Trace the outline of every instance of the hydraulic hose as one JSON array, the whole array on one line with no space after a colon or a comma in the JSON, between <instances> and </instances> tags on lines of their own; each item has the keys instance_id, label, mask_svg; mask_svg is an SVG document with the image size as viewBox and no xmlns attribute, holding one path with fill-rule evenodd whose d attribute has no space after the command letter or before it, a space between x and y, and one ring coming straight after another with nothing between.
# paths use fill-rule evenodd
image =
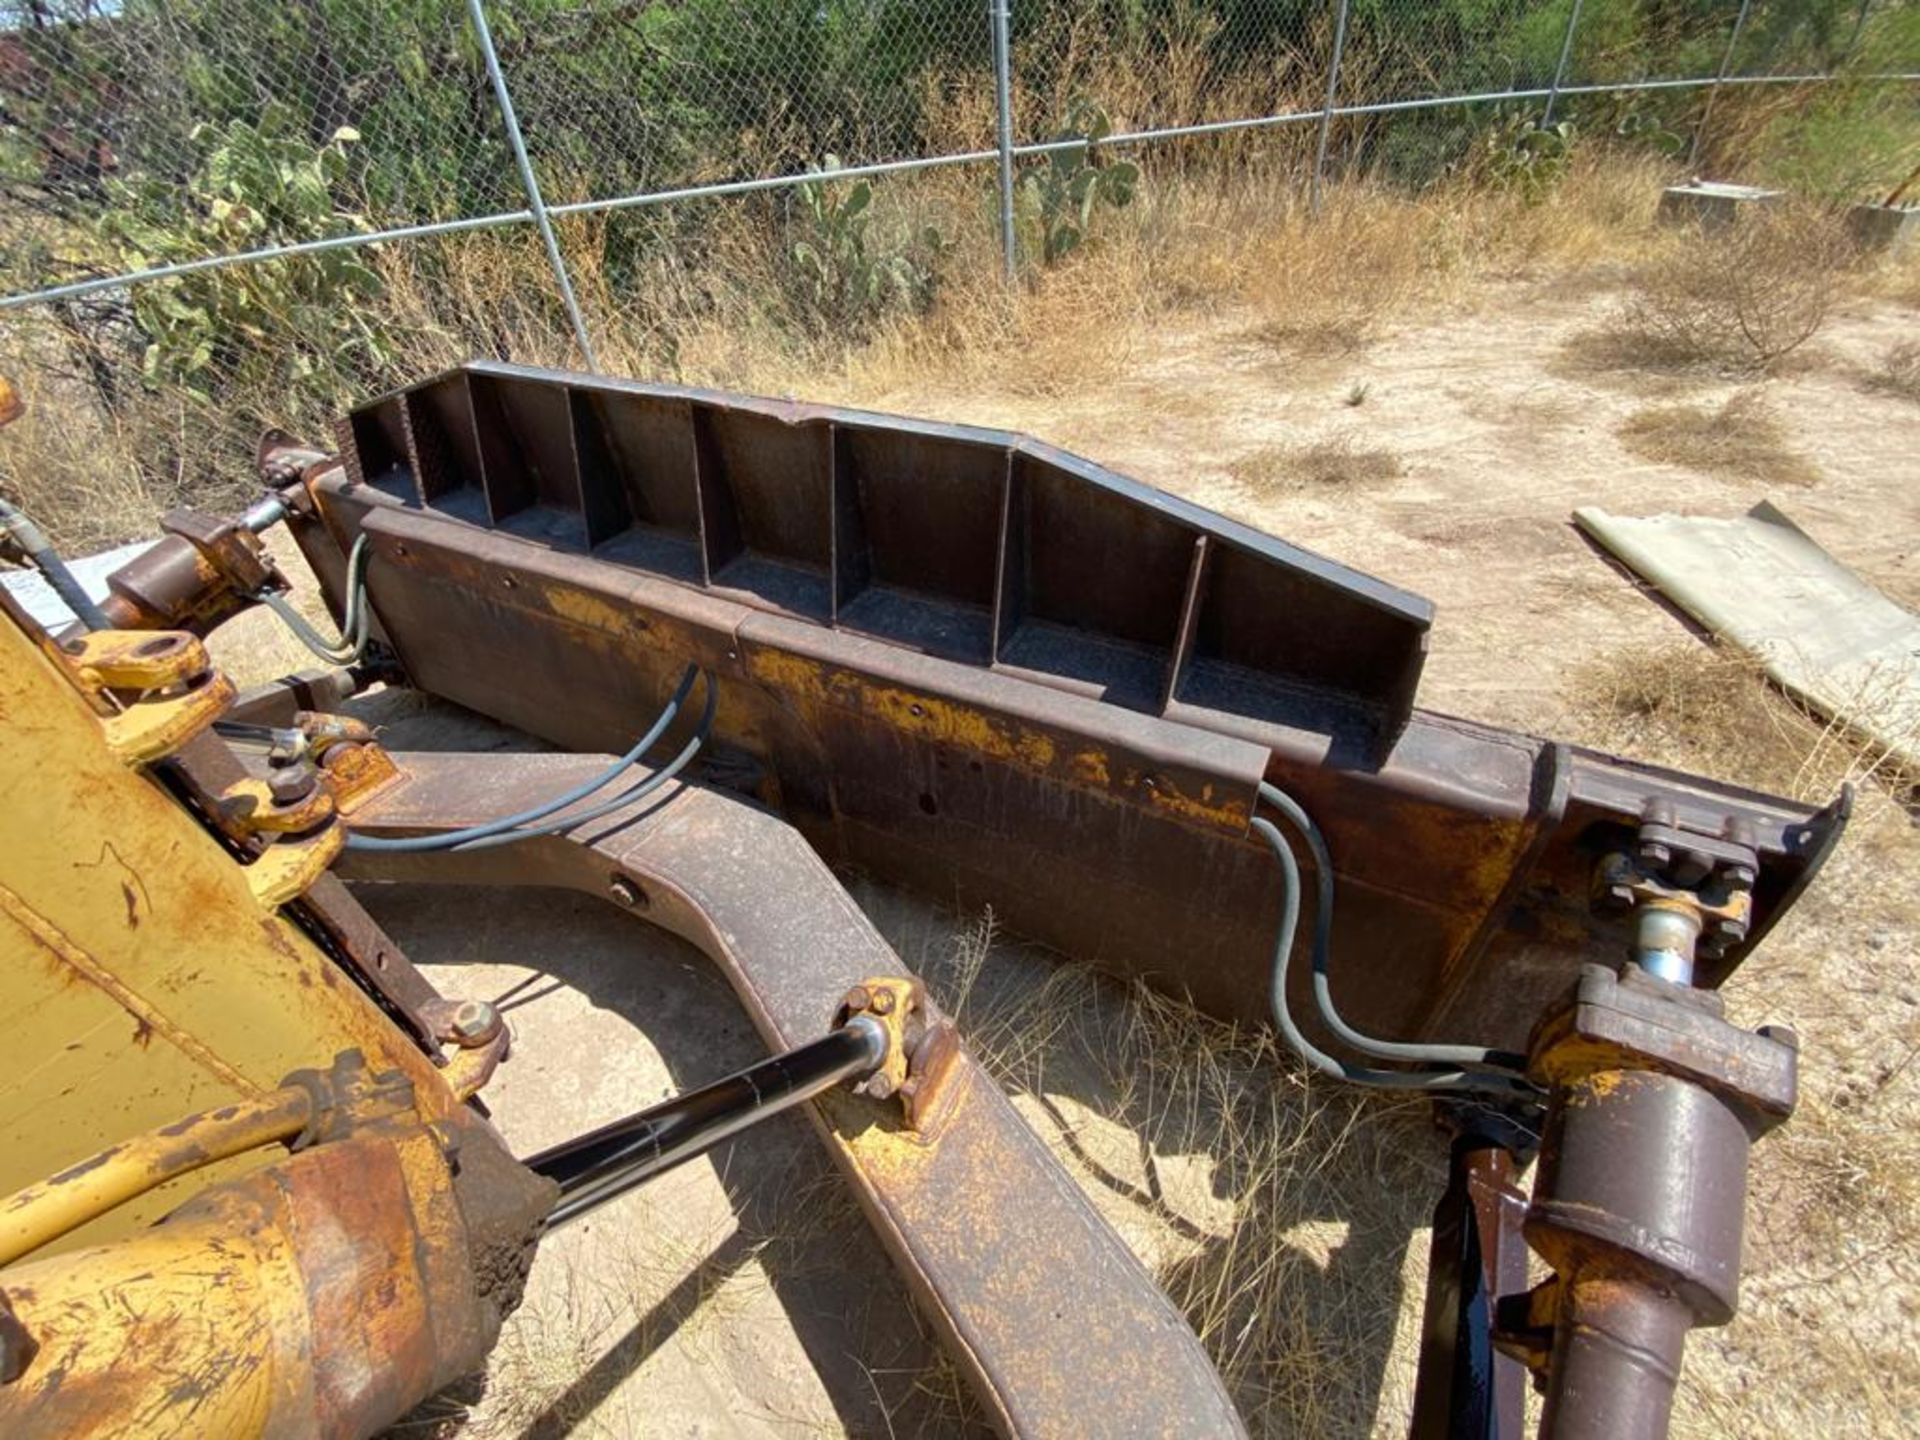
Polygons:
<instances>
[{"instance_id":1,"label":"hydraulic hose","mask_svg":"<svg viewBox=\"0 0 1920 1440\"><path fill-rule=\"evenodd\" d=\"M1301 882L1297 860L1278 828L1263 817L1255 816L1249 824L1269 846L1280 866L1283 879L1283 909L1272 959L1271 1006L1276 1024L1289 1047L1314 1070L1331 1077L1383 1089L1475 1091L1533 1099L1540 1093L1539 1088L1521 1076L1483 1073L1458 1068L1398 1070L1364 1066L1341 1060L1316 1047L1301 1031L1291 1012L1286 992L1292 952L1299 919Z\"/></svg>"},{"instance_id":2,"label":"hydraulic hose","mask_svg":"<svg viewBox=\"0 0 1920 1440\"><path fill-rule=\"evenodd\" d=\"M44 1181L0 1200L0 1266L6 1265L116 1207L183 1174L297 1134L308 1124L313 1112L313 1093L301 1086L289 1086L258 1097L197 1114L120 1143Z\"/></svg>"},{"instance_id":3,"label":"hydraulic hose","mask_svg":"<svg viewBox=\"0 0 1920 1440\"><path fill-rule=\"evenodd\" d=\"M468 847L480 842L503 836L501 843L543 831L522 830L599 791L629 770L666 732L676 718L697 677L704 675L697 665L688 664L677 687L656 720L628 752L595 777L533 808L459 830L419 836L387 838L349 833L347 848L370 851L422 853ZM714 692L712 677L707 677L707 719L712 715ZM585 815L568 818L559 829L592 817ZM664 771L647 779L664 784ZM685 752L675 760L683 766L691 755ZM690 745L696 749L701 736L697 733ZM625 795L613 803L627 803Z\"/></svg>"},{"instance_id":4,"label":"hydraulic hose","mask_svg":"<svg viewBox=\"0 0 1920 1440\"><path fill-rule=\"evenodd\" d=\"M1311 949L1312 981L1316 1008L1330 1030L1347 1046L1376 1058L1433 1064L1499 1068L1525 1073L1527 1063L1524 1056L1478 1046L1393 1042L1367 1035L1348 1024L1338 1012L1331 994L1329 967L1334 894L1333 865L1322 831L1290 795L1269 783L1260 784L1259 797L1279 812L1305 841L1314 861L1316 881L1315 925Z\"/></svg>"},{"instance_id":5,"label":"hydraulic hose","mask_svg":"<svg viewBox=\"0 0 1920 1440\"><path fill-rule=\"evenodd\" d=\"M352 665L362 658L369 638L371 619L365 596L365 571L370 553L370 538L363 533L356 540L350 552L344 588L341 637L336 641L323 636L301 616L284 595L269 590L254 597L267 605L303 645L319 658L333 665Z\"/></svg>"},{"instance_id":6,"label":"hydraulic hose","mask_svg":"<svg viewBox=\"0 0 1920 1440\"><path fill-rule=\"evenodd\" d=\"M115 627L67 566L47 536L29 516L6 500L0 498L0 527L7 531L60 599L88 630L111 630Z\"/></svg>"},{"instance_id":7,"label":"hydraulic hose","mask_svg":"<svg viewBox=\"0 0 1920 1440\"><path fill-rule=\"evenodd\" d=\"M698 752L708 735L716 707L717 693L711 677L702 672L706 682L703 713L692 736L671 761L633 786L581 812L568 814L535 825L519 826L503 833L484 836L461 842L451 848L463 851L509 844L528 838L565 831L636 803L658 790L678 775Z\"/></svg>"}]
</instances>

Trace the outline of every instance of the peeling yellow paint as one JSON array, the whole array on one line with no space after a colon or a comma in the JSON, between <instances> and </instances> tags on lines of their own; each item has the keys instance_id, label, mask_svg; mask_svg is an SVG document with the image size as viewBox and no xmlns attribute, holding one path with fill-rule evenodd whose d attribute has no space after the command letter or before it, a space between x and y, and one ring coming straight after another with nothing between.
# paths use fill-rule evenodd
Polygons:
<instances>
[{"instance_id":1,"label":"peeling yellow paint","mask_svg":"<svg viewBox=\"0 0 1920 1440\"><path fill-rule=\"evenodd\" d=\"M1075 779L1083 783L1105 787L1111 783L1106 756L1097 750L1085 750L1074 755L1072 762L1072 772Z\"/></svg>"},{"instance_id":2,"label":"peeling yellow paint","mask_svg":"<svg viewBox=\"0 0 1920 1440\"><path fill-rule=\"evenodd\" d=\"M1077 785L1124 793L1128 798L1177 820L1240 832L1248 816L1247 801L1220 800L1209 783L1196 798L1164 780L1126 769L1117 776L1113 755L1096 747L1065 751L1051 734L1006 716L883 683L789 652L755 647L745 658L751 677L783 694L805 711L835 708L864 714L911 738L946 745L1034 772L1061 777Z\"/></svg>"},{"instance_id":3,"label":"peeling yellow paint","mask_svg":"<svg viewBox=\"0 0 1920 1440\"><path fill-rule=\"evenodd\" d=\"M1188 796L1164 783L1160 783L1146 792L1149 804L1154 808L1181 819L1238 832L1244 831L1250 811L1246 804L1219 802L1213 799L1213 786L1205 786L1199 798Z\"/></svg>"},{"instance_id":4,"label":"peeling yellow paint","mask_svg":"<svg viewBox=\"0 0 1920 1440\"><path fill-rule=\"evenodd\" d=\"M876 1113L875 1103L843 1091L833 1091L817 1101L832 1126L836 1142L847 1151L857 1168L884 1190L912 1182L924 1171L938 1150L938 1143L901 1126L896 1105ZM970 1060L964 1057L957 1061L966 1071L951 1078L955 1090L942 1118L942 1127L951 1123L967 1105L978 1073Z\"/></svg>"},{"instance_id":5,"label":"peeling yellow paint","mask_svg":"<svg viewBox=\"0 0 1920 1440\"><path fill-rule=\"evenodd\" d=\"M543 588L543 594L552 613L561 619L621 638L629 638L647 628L645 622L637 620L630 609L614 603L592 592L563 585L552 585Z\"/></svg>"},{"instance_id":6,"label":"peeling yellow paint","mask_svg":"<svg viewBox=\"0 0 1920 1440\"><path fill-rule=\"evenodd\" d=\"M756 648L747 655L749 670L755 679L779 688L803 705L851 708L882 720L903 733L932 742L947 744L1034 770L1050 770L1056 762L1057 748L1051 736L987 712L891 686L869 683L858 676L788 652Z\"/></svg>"}]
</instances>

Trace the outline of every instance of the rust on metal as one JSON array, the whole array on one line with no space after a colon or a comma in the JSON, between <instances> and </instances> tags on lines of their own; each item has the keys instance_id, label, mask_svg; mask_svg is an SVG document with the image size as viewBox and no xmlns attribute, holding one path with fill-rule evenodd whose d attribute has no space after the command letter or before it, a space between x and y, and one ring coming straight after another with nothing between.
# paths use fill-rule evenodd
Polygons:
<instances>
[{"instance_id":1,"label":"rust on metal","mask_svg":"<svg viewBox=\"0 0 1920 1440\"><path fill-rule=\"evenodd\" d=\"M159 1226L113 1244L9 1268L6 1290L19 1324L38 1344L0 1391L0 1428L18 1437L177 1432L185 1415L196 1434L369 1435L480 1365L520 1292L526 1254L554 1188L507 1161L485 1126L456 1114L432 1130L413 1122L374 1125L197 1194ZM467 1180L450 1169L449 1149L460 1155Z\"/></svg>"},{"instance_id":2,"label":"rust on metal","mask_svg":"<svg viewBox=\"0 0 1920 1440\"><path fill-rule=\"evenodd\" d=\"M330 738L319 746L319 762L326 787L342 814L349 816L370 796L400 781L402 777L387 752L369 736L364 739Z\"/></svg>"},{"instance_id":3,"label":"rust on metal","mask_svg":"<svg viewBox=\"0 0 1920 1440\"><path fill-rule=\"evenodd\" d=\"M304 1088L294 1087L193 1115L116 1144L0 1200L0 1266L7 1265L122 1204L177 1177L277 1141L290 1140L312 1122L316 1098Z\"/></svg>"},{"instance_id":4,"label":"rust on metal","mask_svg":"<svg viewBox=\"0 0 1920 1440\"><path fill-rule=\"evenodd\" d=\"M1717 982L1806 883L1844 816L1419 710L1412 705L1430 613L1424 601L1048 447L1002 432L478 363L359 408L342 426L339 464L304 463L294 533L339 607L345 550L363 533L373 542L367 589L382 630L411 683L576 751L619 752L689 661L708 669L720 689L715 743L753 758L761 799L777 807L825 855L946 903L990 904L1013 931L1243 1020L1262 1018L1276 900L1268 857L1244 832L1256 785L1267 779L1297 795L1341 859L1333 951L1368 958L1332 977L1336 1000L1356 1024L1399 1039L1462 1034L1515 1049L1585 962L1618 954L1629 922L1590 911L1594 855L1628 842L1650 813L1686 844L1739 833L1753 849L1752 933L1728 944Z\"/></svg>"},{"instance_id":5,"label":"rust on metal","mask_svg":"<svg viewBox=\"0 0 1920 1440\"><path fill-rule=\"evenodd\" d=\"M1631 965L1623 974L1590 965L1537 1034L1532 1069L1554 1085L1535 1188L1525 1227L1528 1241L1553 1268L1553 1277L1508 1307L1504 1343L1543 1377L1547 1395L1541 1431L1552 1440L1647 1439L1666 1435L1686 1334L1694 1326L1727 1324L1736 1310L1748 1157L1752 1142L1790 1115L1796 1096L1797 1049L1791 1033L1775 1027L1747 1033L1724 1020L1719 996L1650 977Z\"/></svg>"},{"instance_id":6,"label":"rust on metal","mask_svg":"<svg viewBox=\"0 0 1920 1440\"><path fill-rule=\"evenodd\" d=\"M304 832L326 822L334 815L334 801L331 793L315 788L295 798L284 799L274 794L267 781L248 777L234 782L222 792L219 805L223 826L242 833L271 835Z\"/></svg>"},{"instance_id":7,"label":"rust on metal","mask_svg":"<svg viewBox=\"0 0 1920 1440\"><path fill-rule=\"evenodd\" d=\"M934 1003L922 983L912 976L881 976L868 979L849 990L833 1016L833 1026L842 1026L859 1013L878 1020L888 1035L887 1057L881 1068L855 1089L876 1100L900 1099L910 1129L929 1139L935 1136L947 1110L960 1049L956 1028Z\"/></svg>"},{"instance_id":8,"label":"rust on metal","mask_svg":"<svg viewBox=\"0 0 1920 1440\"><path fill-rule=\"evenodd\" d=\"M20 1320L4 1290L0 1290L0 1386L11 1384L24 1373L39 1351L39 1343Z\"/></svg>"},{"instance_id":9,"label":"rust on metal","mask_svg":"<svg viewBox=\"0 0 1920 1440\"><path fill-rule=\"evenodd\" d=\"M1018 435L708 392L475 363L358 408L339 425L339 459L269 436L260 469L281 493L231 521L176 511L161 542L113 577L108 609L127 628L53 645L0 604L37 684L56 669L80 697L19 692L47 727L98 797L61 799L62 834L107 835L86 886L35 856L0 905L37 988L94 1028L134 1026L118 1047L173 1083L261 1096L264 1056L293 1053L292 1098L306 1100L291 1159L212 1182L163 1226L94 1250L69 1226L8 1277L0 1328L0 1420L12 1434L143 1428L191 1393L196 1422L297 1434L370 1431L479 1362L518 1295L555 1188L513 1161L466 1103L507 1056L511 1031L485 1002L441 1000L335 877L566 886L609 899L705 949L775 1051L814 1037L833 1002L871 1065L875 1024L889 1041L880 1069L813 1106L813 1121L904 1278L999 1427L1018 1435L1238 1435L1241 1425L1201 1345L830 873L842 861L949 903L990 904L1012 929L1238 1019L1265 1018L1279 887L1248 827L1262 783L1281 784L1315 817L1338 861L1331 986L1361 1029L1525 1047L1549 1106L1463 1128L1436 1221L1416 1433L1508 1435L1519 1425L1521 1363L1543 1380L1550 1437L1663 1434L1687 1330L1733 1315L1747 1149L1795 1103L1791 1033L1738 1031L1689 976L1717 985L1805 888L1847 820L1846 796L1822 810L1417 709L1430 606L1414 596ZM249 695L248 719L286 729L253 772L208 728L236 699L194 636L283 584L257 534L284 517L339 613L351 550L363 560L373 642L364 664ZM643 800L504 848L342 852L345 833L433 835L523 809L604 772L689 664L706 673L705 766ZM321 711L365 682L397 676L584 755L390 755L363 724ZM86 1197L216 1153L249 1114L245 1098L63 1165L41 1198ZM246 997L229 997L154 948L192 932L194 912L154 886L174 855L187 861ZM1511 1176L1539 1126L1540 1178L1525 1212ZM1521 1228L1554 1275L1526 1290ZM183 1014L146 1002L131 975Z\"/></svg>"},{"instance_id":10,"label":"rust on metal","mask_svg":"<svg viewBox=\"0 0 1920 1440\"><path fill-rule=\"evenodd\" d=\"M886 1248L995 1422L1009 1435L1228 1436L1245 1433L1206 1354L1172 1304L994 1084L957 1042L929 1069L931 1121L916 1131L891 1104L839 1092L820 1102L815 1122ZM706 787L678 786L641 804L652 813L643 822L617 811L573 832L510 846L429 854L349 851L341 864L347 876L441 883L561 886L612 899L619 879L648 897L647 918L701 947L726 974L771 1051L788 1049L820 1033L824 998L864 990L867 1005L908 973L801 835L761 808ZM355 823L375 833L428 833L457 828L567 788L605 765L584 755L399 755L408 782L369 803ZM1109 1383L1115 1369L1131 1377L1124 1388Z\"/></svg>"},{"instance_id":11,"label":"rust on metal","mask_svg":"<svg viewBox=\"0 0 1920 1440\"><path fill-rule=\"evenodd\" d=\"M175 509L161 518L162 538L107 577L108 593L101 607L115 627L127 631L178 629L204 636L223 621L247 608L262 591L287 589L286 580L242 517L218 518L190 509Z\"/></svg>"},{"instance_id":12,"label":"rust on metal","mask_svg":"<svg viewBox=\"0 0 1920 1440\"><path fill-rule=\"evenodd\" d=\"M205 674L211 662L197 638L180 632L145 633L114 630L85 632L63 642L59 650L77 670L80 684L94 690L115 689L142 691L185 684Z\"/></svg>"},{"instance_id":13,"label":"rust on metal","mask_svg":"<svg viewBox=\"0 0 1920 1440\"><path fill-rule=\"evenodd\" d=\"M1422 1331L1420 1364L1409 1430L1410 1440L1446 1440L1469 1436L1493 1440L1518 1440L1524 1432L1526 1365L1491 1346L1494 1312L1502 1296L1523 1293L1527 1282L1527 1248L1522 1232L1527 1198L1514 1182L1518 1162L1509 1146L1519 1138L1511 1125L1490 1125L1484 1112L1468 1111L1458 1116L1462 1128L1450 1148L1449 1183L1434 1214Z\"/></svg>"},{"instance_id":14,"label":"rust on metal","mask_svg":"<svg viewBox=\"0 0 1920 1440\"><path fill-rule=\"evenodd\" d=\"M226 712L236 693L231 681L215 669L197 637L184 633L103 631L77 635L57 644L43 636L42 649L57 663L96 716L108 749L128 765L145 765L167 756L207 729Z\"/></svg>"}]
</instances>

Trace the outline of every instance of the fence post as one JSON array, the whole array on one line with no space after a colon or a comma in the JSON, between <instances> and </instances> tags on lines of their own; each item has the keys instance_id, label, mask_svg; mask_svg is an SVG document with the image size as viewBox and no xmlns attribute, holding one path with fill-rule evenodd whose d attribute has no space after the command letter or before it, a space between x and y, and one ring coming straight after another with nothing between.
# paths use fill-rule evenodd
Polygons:
<instances>
[{"instance_id":1,"label":"fence post","mask_svg":"<svg viewBox=\"0 0 1920 1440\"><path fill-rule=\"evenodd\" d=\"M1011 286L1017 279L1017 259L1014 223L1014 173L1010 41L1010 0L988 0L996 89L999 218L1005 282Z\"/></svg>"},{"instance_id":2,"label":"fence post","mask_svg":"<svg viewBox=\"0 0 1920 1440\"><path fill-rule=\"evenodd\" d=\"M534 221L540 233L576 342L589 370L598 373L599 367L541 192L527 152L481 0L468 0L468 9Z\"/></svg>"},{"instance_id":3,"label":"fence post","mask_svg":"<svg viewBox=\"0 0 1920 1440\"><path fill-rule=\"evenodd\" d=\"M1581 11L1583 0L1573 0L1556 67L1545 104L1542 128L1550 128L1559 92L1564 81L1576 30Z\"/></svg>"},{"instance_id":4,"label":"fence post","mask_svg":"<svg viewBox=\"0 0 1920 1440\"><path fill-rule=\"evenodd\" d=\"M1315 165L1310 190L1310 214L1318 215L1325 163L1329 145L1330 132L1348 24L1349 0L1338 0L1335 34L1330 61L1325 100L1320 122Z\"/></svg>"},{"instance_id":5,"label":"fence post","mask_svg":"<svg viewBox=\"0 0 1920 1440\"><path fill-rule=\"evenodd\" d=\"M1873 0L1861 0L1855 23L1839 58L1839 64L1845 64L1851 57L1863 31Z\"/></svg>"},{"instance_id":6,"label":"fence post","mask_svg":"<svg viewBox=\"0 0 1920 1440\"><path fill-rule=\"evenodd\" d=\"M1687 163L1690 171L1696 165L1705 132L1709 123L1720 86L1730 72L1737 46L1751 7L1751 0L1742 0L1719 70L1708 91L1703 114L1695 130Z\"/></svg>"}]
</instances>

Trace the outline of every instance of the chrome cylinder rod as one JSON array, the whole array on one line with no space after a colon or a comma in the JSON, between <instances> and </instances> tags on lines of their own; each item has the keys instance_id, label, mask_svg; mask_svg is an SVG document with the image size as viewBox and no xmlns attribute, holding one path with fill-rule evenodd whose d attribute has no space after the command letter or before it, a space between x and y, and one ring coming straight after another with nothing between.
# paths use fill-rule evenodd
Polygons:
<instances>
[{"instance_id":1,"label":"chrome cylinder rod","mask_svg":"<svg viewBox=\"0 0 1920 1440\"><path fill-rule=\"evenodd\" d=\"M533 1171L559 1183L562 1195L549 1216L549 1227L557 1227L694 1157L738 1132L815 1097L838 1084L869 1075L887 1059L886 1030L871 1016L855 1016L844 1026L819 1039L770 1058L736 1074L677 1097L539 1153L525 1162Z\"/></svg>"}]
</instances>

